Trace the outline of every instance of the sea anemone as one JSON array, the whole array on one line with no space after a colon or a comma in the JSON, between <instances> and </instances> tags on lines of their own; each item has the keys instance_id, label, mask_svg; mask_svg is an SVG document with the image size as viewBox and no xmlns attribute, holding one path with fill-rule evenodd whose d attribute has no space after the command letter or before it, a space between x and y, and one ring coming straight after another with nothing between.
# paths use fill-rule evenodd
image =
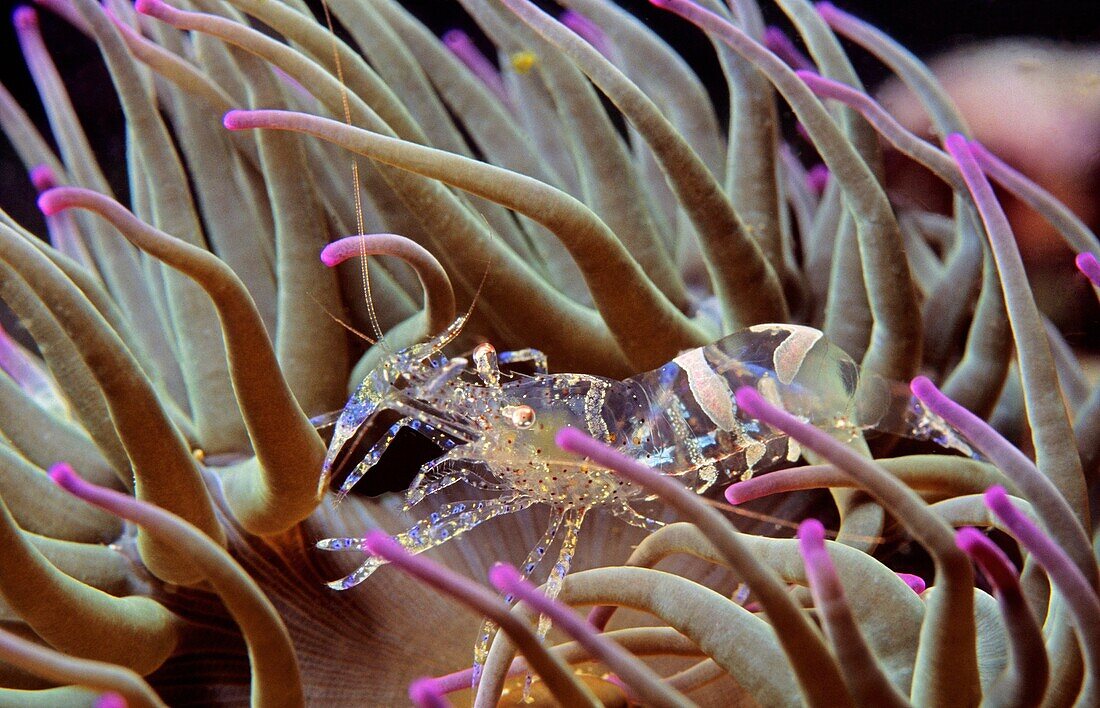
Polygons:
<instances>
[{"instance_id":1,"label":"sea anemone","mask_svg":"<svg viewBox=\"0 0 1100 708\"><path fill-rule=\"evenodd\" d=\"M1100 392L1074 350L1036 307L1010 227L989 180L1038 213L1074 253L1082 277L1100 289L1100 241L1069 209L978 141L928 68L885 34L827 3L776 0L795 34L766 27L753 0L653 0L655 19L687 18L712 45L728 90L728 127L696 72L642 21L609 0L561 0L557 19L527 0L458 0L478 34L452 30L440 38L396 0L328 0L317 16L300 0L38 0L98 45L125 118L125 153L109 156L87 139L31 8L13 15L21 47L50 122L48 142L6 90L0 90L0 125L40 193L46 240L0 210L0 297L14 316L0 333L0 703L23 705L375 705L534 700L570 704L960 705L1100 702L1100 611L1094 518L1100 498ZM593 512L557 600L543 596L515 569L547 524L545 507L514 513L423 556L412 556L388 535L408 525L398 497L417 469L417 439L394 445L362 494L335 505L322 471L328 422L354 386L389 354L436 335L454 320L456 305L468 308L456 352L489 340L501 349L541 349L553 370L626 378L753 324L788 323L817 327L867 371L884 378L974 447L974 460L898 436L839 436L775 406L765 390L740 388L730 404L795 442L809 465L752 476L703 496L572 427L558 432L557 445L652 495L652 514L668 524L651 535ZM867 95L839 39L866 49L916 95L936 139L921 140ZM920 163L952 190L949 214L932 213L884 187L882 142ZM319 538L361 536L366 551L392 564L344 593L325 585L348 570L347 560L315 549ZM501 626L473 693L471 651L482 616ZM554 632L541 641L538 615L553 619ZM882 427L921 438L914 426Z\"/></svg>"}]
</instances>

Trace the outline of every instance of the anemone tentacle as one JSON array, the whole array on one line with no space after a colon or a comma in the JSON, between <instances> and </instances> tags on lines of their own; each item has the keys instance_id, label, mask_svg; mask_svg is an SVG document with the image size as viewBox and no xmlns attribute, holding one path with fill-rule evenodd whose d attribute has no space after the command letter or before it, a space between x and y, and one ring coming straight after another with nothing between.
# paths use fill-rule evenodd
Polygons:
<instances>
[{"instance_id":1,"label":"anemone tentacle","mask_svg":"<svg viewBox=\"0 0 1100 708\"><path fill-rule=\"evenodd\" d=\"M12 14L17 60L4 63L0 95L0 529L0 704L55 705L504 705L530 696L533 705L859 705L1062 705L1095 703L1099 684L1100 401L1093 321L1067 328L1050 303L1094 313L1100 286L1090 144L1100 128L1095 49L976 50L955 66L1011 65L980 91L1004 104L976 110L957 79L843 9L805 0L654 0L645 12L622 0L480 0L322 0L320 7L298 0L41 0ZM941 196L910 193L893 168L901 155L919 164ZM1062 260L1033 269L1032 223L1048 230ZM106 111L90 110L84 89L122 112L114 143L97 138ZM827 367L807 364L819 339L840 352ZM893 77L879 89L868 83L867 56ZM742 338L758 349L730 355L722 343ZM1029 134L1026 150L998 129Z\"/></svg>"}]
</instances>

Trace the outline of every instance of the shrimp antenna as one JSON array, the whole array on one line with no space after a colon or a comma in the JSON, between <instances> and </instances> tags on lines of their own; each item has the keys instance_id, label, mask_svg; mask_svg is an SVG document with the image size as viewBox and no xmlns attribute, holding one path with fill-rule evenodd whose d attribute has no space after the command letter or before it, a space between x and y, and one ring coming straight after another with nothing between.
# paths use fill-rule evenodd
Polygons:
<instances>
[{"instance_id":1,"label":"shrimp antenna","mask_svg":"<svg viewBox=\"0 0 1100 708\"><path fill-rule=\"evenodd\" d=\"M463 316L464 323L470 316L475 307L484 286L488 278L492 264L491 256L486 262L486 266L470 304L466 312Z\"/></svg>"},{"instance_id":2,"label":"shrimp antenna","mask_svg":"<svg viewBox=\"0 0 1100 708\"><path fill-rule=\"evenodd\" d=\"M322 303L310 292L311 298L325 313L329 317L343 328L365 341L372 346L378 344L378 341L354 327L329 310L326 305Z\"/></svg>"},{"instance_id":3,"label":"shrimp antenna","mask_svg":"<svg viewBox=\"0 0 1100 708\"><path fill-rule=\"evenodd\" d=\"M458 318L439 335L436 340L436 346L442 348L457 338L464 328L478 301L483 288L488 278L492 265L492 259L491 255L486 261L486 266L474 295L466 312ZM495 233L489 225L483 214L478 213L487 228L491 238L495 237Z\"/></svg>"},{"instance_id":4,"label":"shrimp antenna","mask_svg":"<svg viewBox=\"0 0 1100 708\"><path fill-rule=\"evenodd\" d=\"M372 344L380 346L384 351L389 352L385 344L384 337L373 302L366 249L365 244L360 246L360 262L363 291L367 307L371 331L377 338L367 337L349 327L354 332ZM320 0L330 37L334 66L341 89L341 101L345 124L352 128L350 107L342 63L338 49L333 21L327 0ZM353 158L351 162L353 181L353 190L356 220L356 233L365 234L365 229L358 160Z\"/></svg>"},{"instance_id":5,"label":"shrimp antenna","mask_svg":"<svg viewBox=\"0 0 1100 708\"><path fill-rule=\"evenodd\" d=\"M800 523L779 517L738 507L727 503L707 498L700 499L707 505L728 513L785 528L797 530ZM883 543L889 540L886 536L869 536L854 534L849 534L847 538L864 542ZM825 534L827 538L836 539L838 535L836 531L826 530Z\"/></svg>"},{"instance_id":6,"label":"shrimp antenna","mask_svg":"<svg viewBox=\"0 0 1100 708\"><path fill-rule=\"evenodd\" d=\"M474 309L490 272L492 264L491 258L486 261L486 266L479 283L467 311L454 322L444 333L439 339L437 347L442 347L448 344L456 338L462 332Z\"/></svg>"}]
</instances>

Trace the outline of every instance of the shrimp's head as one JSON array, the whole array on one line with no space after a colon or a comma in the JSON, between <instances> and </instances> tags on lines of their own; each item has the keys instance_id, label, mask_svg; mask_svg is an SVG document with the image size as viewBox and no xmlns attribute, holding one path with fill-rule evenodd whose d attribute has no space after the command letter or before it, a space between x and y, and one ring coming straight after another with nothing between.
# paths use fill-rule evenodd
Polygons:
<instances>
[{"instance_id":1,"label":"shrimp's head","mask_svg":"<svg viewBox=\"0 0 1100 708\"><path fill-rule=\"evenodd\" d=\"M386 355L364 378L352 393L336 421L334 431L323 463L321 485L323 489L358 441L367 435L380 412L394 407L394 402L404 399L421 400L432 391L443 387L455 370L465 368L465 360L459 359L448 360L441 352L443 342L436 338Z\"/></svg>"}]
</instances>

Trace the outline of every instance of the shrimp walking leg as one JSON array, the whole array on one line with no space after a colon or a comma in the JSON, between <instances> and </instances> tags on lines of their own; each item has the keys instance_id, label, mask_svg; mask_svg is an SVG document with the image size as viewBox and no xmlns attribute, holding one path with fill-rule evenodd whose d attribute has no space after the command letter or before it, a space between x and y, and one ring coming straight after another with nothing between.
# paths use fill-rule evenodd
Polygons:
<instances>
[{"instance_id":1,"label":"shrimp walking leg","mask_svg":"<svg viewBox=\"0 0 1100 708\"><path fill-rule=\"evenodd\" d=\"M528 579L545 557L546 552L553 543L561 527L564 516L563 510L559 507L553 507L547 528L538 543L531 549L520 568L521 575L524 579ZM472 685L476 688L485 661L487 657L491 641L497 630L497 625L491 620L486 619L481 626L474 648L474 659ZM504 595L505 602L510 604L515 600L513 595Z\"/></svg>"},{"instance_id":2,"label":"shrimp walking leg","mask_svg":"<svg viewBox=\"0 0 1100 708\"><path fill-rule=\"evenodd\" d=\"M536 349L530 348L525 349L503 352L499 354L499 362L506 366L514 366L519 364L532 363L535 374L548 374L548 363L546 355L542 352Z\"/></svg>"},{"instance_id":3,"label":"shrimp walking leg","mask_svg":"<svg viewBox=\"0 0 1100 708\"><path fill-rule=\"evenodd\" d=\"M406 511L427 497L444 489L458 482L463 482L482 491L508 491L506 486L480 475L476 469L485 467L480 461L457 457L444 457L424 464L407 491L404 508Z\"/></svg>"},{"instance_id":4,"label":"shrimp walking leg","mask_svg":"<svg viewBox=\"0 0 1100 708\"><path fill-rule=\"evenodd\" d=\"M533 499L510 496L489 500L469 500L447 504L404 532L391 537L408 552L415 554L428 550L457 537L491 519L527 508L534 503ZM342 578L326 584L333 589L342 590L358 585L387 562L378 557L372 556L353 572ZM327 551L362 550L365 538L325 538L315 544L318 549Z\"/></svg>"},{"instance_id":5,"label":"shrimp walking leg","mask_svg":"<svg viewBox=\"0 0 1100 708\"><path fill-rule=\"evenodd\" d=\"M351 489L381 458L400 430L411 422L411 418L405 417L393 424L371 448L363 459L356 466L341 485L338 494L338 499L344 499Z\"/></svg>"}]
</instances>

